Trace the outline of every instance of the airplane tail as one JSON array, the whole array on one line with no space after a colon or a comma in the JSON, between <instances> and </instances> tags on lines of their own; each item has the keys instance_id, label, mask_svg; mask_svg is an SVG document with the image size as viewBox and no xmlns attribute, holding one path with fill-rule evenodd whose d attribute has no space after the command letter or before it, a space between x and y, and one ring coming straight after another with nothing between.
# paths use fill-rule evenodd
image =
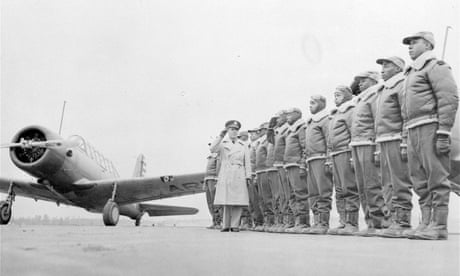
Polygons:
<instances>
[{"instance_id":1,"label":"airplane tail","mask_svg":"<svg viewBox=\"0 0 460 276\"><path fill-rule=\"evenodd\" d=\"M142 177L145 175L146 171L146 165L145 156L142 154L140 154L137 159L136 162L133 174L133 177Z\"/></svg>"}]
</instances>

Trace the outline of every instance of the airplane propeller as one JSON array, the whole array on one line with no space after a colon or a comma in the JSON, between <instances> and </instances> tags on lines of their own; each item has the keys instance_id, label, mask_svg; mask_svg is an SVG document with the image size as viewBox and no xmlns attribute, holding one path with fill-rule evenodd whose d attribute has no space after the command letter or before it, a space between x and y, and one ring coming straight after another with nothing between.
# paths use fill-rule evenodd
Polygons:
<instances>
[{"instance_id":1,"label":"airplane propeller","mask_svg":"<svg viewBox=\"0 0 460 276\"><path fill-rule=\"evenodd\" d=\"M42 141L26 140L22 137L19 142L15 143L9 143L0 145L0 148L17 148L17 147L25 149L38 148L52 148L61 147L63 146L67 148L70 148L78 146L78 144L76 141L64 140L52 140Z\"/></svg>"}]
</instances>

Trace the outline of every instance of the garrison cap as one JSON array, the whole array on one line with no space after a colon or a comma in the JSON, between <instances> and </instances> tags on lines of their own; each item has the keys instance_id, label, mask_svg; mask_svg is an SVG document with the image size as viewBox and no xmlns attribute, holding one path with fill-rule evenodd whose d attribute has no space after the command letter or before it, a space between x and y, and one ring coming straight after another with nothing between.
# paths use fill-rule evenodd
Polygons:
<instances>
[{"instance_id":1,"label":"garrison cap","mask_svg":"<svg viewBox=\"0 0 460 276\"><path fill-rule=\"evenodd\" d=\"M250 129L249 128L248 133L253 133L258 131L258 128L252 128L254 129Z\"/></svg>"},{"instance_id":2,"label":"garrison cap","mask_svg":"<svg viewBox=\"0 0 460 276\"><path fill-rule=\"evenodd\" d=\"M377 82L379 82L380 78L381 78L380 73L379 73L376 71L366 71L362 72L355 77L355 79L362 78L369 78L376 81Z\"/></svg>"},{"instance_id":3,"label":"garrison cap","mask_svg":"<svg viewBox=\"0 0 460 276\"><path fill-rule=\"evenodd\" d=\"M320 95L314 95L310 97L311 99L312 100L316 102L320 103L324 105L326 104L326 98L324 96Z\"/></svg>"},{"instance_id":4,"label":"garrison cap","mask_svg":"<svg viewBox=\"0 0 460 276\"><path fill-rule=\"evenodd\" d=\"M434 36L432 32L425 31L421 31L411 36L405 37L402 42L406 45L410 44L410 43L412 40L421 38L425 40L431 44L433 48L435 47L435 43Z\"/></svg>"},{"instance_id":5,"label":"garrison cap","mask_svg":"<svg viewBox=\"0 0 460 276\"><path fill-rule=\"evenodd\" d=\"M290 108L286 110L286 114L288 114L296 112L300 114L302 114L301 110L299 108L293 107L294 108Z\"/></svg>"},{"instance_id":6,"label":"garrison cap","mask_svg":"<svg viewBox=\"0 0 460 276\"><path fill-rule=\"evenodd\" d=\"M351 95L352 95L352 89L351 91L350 87L344 85L340 85L336 87L335 92L341 93L342 94L347 93Z\"/></svg>"},{"instance_id":7,"label":"garrison cap","mask_svg":"<svg viewBox=\"0 0 460 276\"><path fill-rule=\"evenodd\" d=\"M238 136L248 136L248 131L244 130L245 131L239 131Z\"/></svg>"},{"instance_id":8,"label":"garrison cap","mask_svg":"<svg viewBox=\"0 0 460 276\"><path fill-rule=\"evenodd\" d=\"M225 128L229 128L232 127L237 129L238 131L241 127L241 123L239 121L235 120L230 120L225 123Z\"/></svg>"},{"instance_id":9,"label":"garrison cap","mask_svg":"<svg viewBox=\"0 0 460 276\"><path fill-rule=\"evenodd\" d=\"M274 117L279 117L284 114L287 114L286 110L281 110L277 112Z\"/></svg>"},{"instance_id":10,"label":"garrison cap","mask_svg":"<svg viewBox=\"0 0 460 276\"><path fill-rule=\"evenodd\" d=\"M400 69L404 70L405 66L405 62L402 58L395 56L391 56L393 57L381 58L377 59L376 62L378 64L383 65L384 62L390 62L394 64L400 68Z\"/></svg>"}]
</instances>

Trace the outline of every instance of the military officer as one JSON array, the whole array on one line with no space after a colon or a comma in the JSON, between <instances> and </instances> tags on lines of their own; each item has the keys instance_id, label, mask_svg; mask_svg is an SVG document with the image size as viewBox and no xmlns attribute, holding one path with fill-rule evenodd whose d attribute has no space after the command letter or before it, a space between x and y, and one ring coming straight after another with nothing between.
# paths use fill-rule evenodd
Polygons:
<instances>
[{"instance_id":1,"label":"military officer","mask_svg":"<svg viewBox=\"0 0 460 276\"><path fill-rule=\"evenodd\" d=\"M259 142L258 138L260 133L259 128L255 128L248 131L250 140L251 141L249 145L250 153L250 158L252 175L250 184L248 185L249 199L250 199L249 210L251 216L253 227L251 230L255 230L258 227L262 227L263 223L263 217L262 212L260 208L260 200L257 185L255 169L256 155L256 149Z\"/></svg>"},{"instance_id":2,"label":"military officer","mask_svg":"<svg viewBox=\"0 0 460 276\"><path fill-rule=\"evenodd\" d=\"M403 44L408 45L409 55L413 62L405 71L404 95L402 108L404 123L408 130L407 137L407 153L410 176L415 190L419 197L419 203L422 214L422 221L414 231L405 232L413 238L435 240L448 238L447 225L449 197L451 187L448 178L450 171L450 165L451 131L458 107L458 90L449 65L435 57L433 50L435 46L434 35L430 32L420 32L402 39Z\"/></svg>"},{"instance_id":3,"label":"military officer","mask_svg":"<svg viewBox=\"0 0 460 276\"><path fill-rule=\"evenodd\" d=\"M208 209L212 218L212 225L206 228L211 229L220 229L222 220L222 208L214 205L214 201L216 189L217 178L220 166L219 153L211 153L207 158L207 163L205 176L204 180Z\"/></svg>"}]
</instances>

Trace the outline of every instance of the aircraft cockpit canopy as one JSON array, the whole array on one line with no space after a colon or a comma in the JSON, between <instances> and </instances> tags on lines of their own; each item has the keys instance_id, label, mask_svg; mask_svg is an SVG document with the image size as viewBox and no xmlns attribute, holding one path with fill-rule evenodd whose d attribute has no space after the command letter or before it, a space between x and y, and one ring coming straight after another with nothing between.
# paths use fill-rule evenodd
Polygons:
<instances>
[{"instance_id":1,"label":"aircraft cockpit canopy","mask_svg":"<svg viewBox=\"0 0 460 276\"><path fill-rule=\"evenodd\" d=\"M93 160L100 166L105 170L106 170L112 173L117 177L119 177L119 175L116 169L111 161L106 158L99 152L89 143L82 137L78 135L73 135L69 137L70 138L68 139L77 144L77 148L84 153L90 158Z\"/></svg>"}]
</instances>

